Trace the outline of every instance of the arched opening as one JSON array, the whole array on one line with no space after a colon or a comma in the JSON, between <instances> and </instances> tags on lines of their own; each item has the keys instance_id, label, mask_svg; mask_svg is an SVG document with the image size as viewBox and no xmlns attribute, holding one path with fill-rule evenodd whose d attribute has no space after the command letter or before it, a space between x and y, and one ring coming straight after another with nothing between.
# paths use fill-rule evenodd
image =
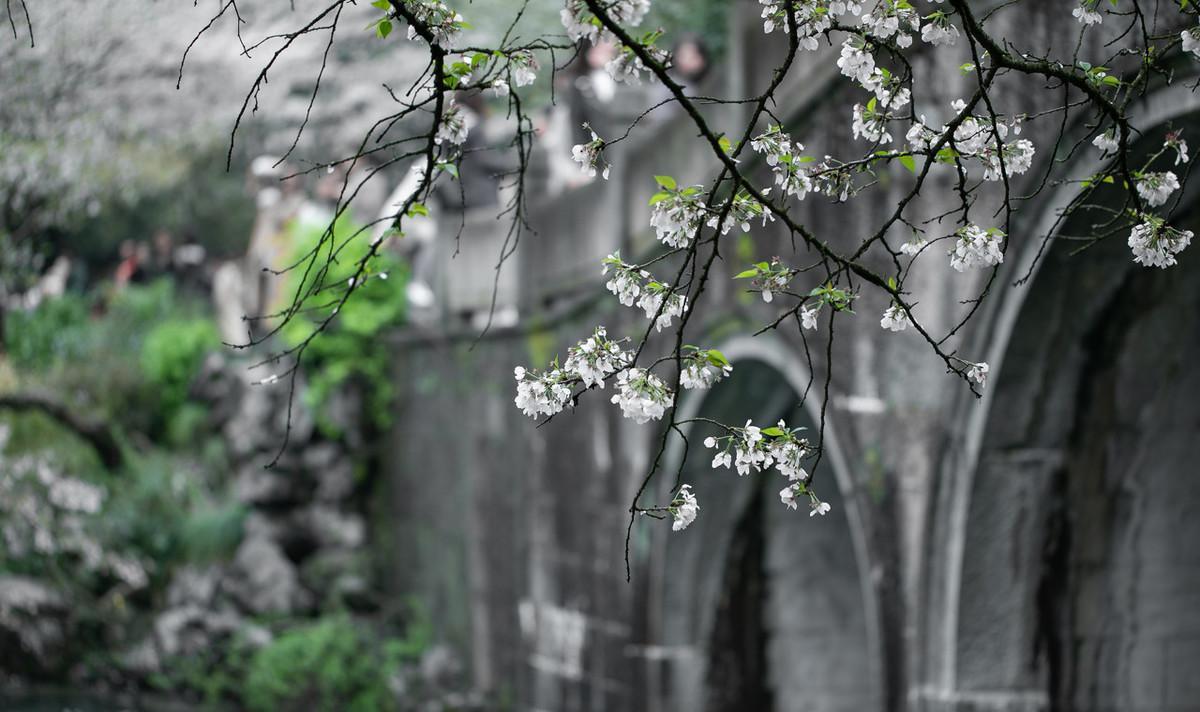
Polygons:
<instances>
[{"instance_id":1,"label":"arched opening","mask_svg":"<svg viewBox=\"0 0 1200 712\"><path fill-rule=\"evenodd\" d=\"M655 709L716 712L809 710L854 711L881 709L882 701L875 607L863 574L862 545L852 498L846 494L845 472L835 477L833 464L821 465L819 494L834 506L828 517L811 519L805 511L786 510L777 494L787 481L773 472L739 478L733 471L710 469L711 455L698 446L703 434L697 428L682 480L693 485L701 504L701 516L686 531L662 536L649 563L657 572L650 596L651 627L662 658L648 682ZM690 404L692 414L730 423L773 423L783 417L791 425L814 426L798 397L808 377L781 370L779 360L724 350L736 363L735 376ZM827 453L826 463L839 459Z\"/></svg>"},{"instance_id":2,"label":"arched opening","mask_svg":"<svg viewBox=\"0 0 1200 712\"><path fill-rule=\"evenodd\" d=\"M1010 709L1084 712L1169 710L1194 708L1197 691L1193 672L1200 659L1200 626L1194 614L1200 582L1200 521L1187 510L1200 500L1200 480L1195 475L1200 452L1200 377L1190 367L1200 356L1200 254L1184 252L1177 266L1164 270L1134 266L1124 240L1116 236L1071 256L1075 243L1057 242L1048 252L1000 344L1002 357L975 436L978 450L962 483L952 483L963 499L958 519L946 517L931 546L960 567L947 606L945 687L936 695L953 702L947 709L997 710ZM1172 218L1173 225L1197 231L1200 223L1194 194Z\"/></svg>"}]
</instances>

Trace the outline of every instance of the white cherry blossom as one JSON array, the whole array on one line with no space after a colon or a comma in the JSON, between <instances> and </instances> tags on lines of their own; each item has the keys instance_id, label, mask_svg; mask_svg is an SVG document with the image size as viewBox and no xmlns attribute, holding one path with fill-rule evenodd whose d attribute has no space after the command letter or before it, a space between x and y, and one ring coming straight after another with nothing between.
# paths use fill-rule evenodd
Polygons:
<instances>
[{"instance_id":1,"label":"white cherry blossom","mask_svg":"<svg viewBox=\"0 0 1200 712\"><path fill-rule=\"evenodd\" d=\"M817 326L817 315L818 309L814 307L803 307L800 314L802 322L802 327L807 330L816 330Z\"/></svg>"},{"instance_id":2,"label":"white cherry blossom","mask_svg":"<svg viewBox=\"0 0 1200 712\"><path fill-rule=\"evenodd\" d=\"M957 230L954 244L950 252L950 264L957 272L963 272L968 269L988 267L1002 263L1004 258L1001 245L1005 236L1003 232L995 228L985 229L973 224Z\"/></svg>"},{"instance_id":3,"label":"white cherry blossom","mask_svg":"<svg viewBox=\"0 0 1200 712\"><path fill-rule=\"evenodd\" d=\"M1146 214L1140 223L1133 228L1128 239L1128 244L1134 256L1134 262L1141 265L1165 268L1176 264L1176 256L1190 244L1194 234L1189 230L1178 230L1169 226L1160 218Z\"/></svg>"},{"instance_id":4,"label":"white cherry blossom","mask_svg":"<svg viewBox=\"0 0 1200 712\"><path fill-rule=\"evenodd\" d=\"M681 531L687 528L696 518L700 509L696 496L692 493L690 484L683 484L672 503L670 510L673 519L672 526L672 531Z\"/></svg>"},{"instance_id":5,"label":"white cherry blossom","mask_svg":"<svg viewBox=\"0 0 1200 712\"><path fill-rule=\"evenodd\" d=\"M893 304L886 309L883 314L880 322L880 326L885 329L895 332L899 332L905 330L909 322L909 317L906 311L899 304Z\"/></svg>"},{"instance_id":6,"label":"white cherry blossom","mask_svg":"<svg viewBox=\"0 0 1200 712\"><path fill-rule=\"evenodd\" d=\"M1111 129L1098 135L1092 140L1092 145L1098 149L1103 153L1114 153L1119 147L1119 142L1115 134L1115 129Z\"/></svg>"},{"instance_id":7,"label":"white cherry blossom","mask_svg":"<svg viewBox=\"0 0 1200 712\"><path fill-rule=\"evenodd\" d=\"M585 124L584 128L590 132L592 139L587 143L574 145L572 149L572 160L580 164L582 172L589 177L595 177L599 166L601 170L601 177L606 180L610 177L610 166L603 158L603 151L605 143L600 137Z\"/></svg>"},{"instance_id":8,"label":"white cherry blossom","mask_svg":"<svg viewBox=\"0 0 1200 712\"><path fill-rule=\"evenodd\" d=\"M1200 59L1200 26L1184 30L1180 33L1181 43L1181 48L1183 52L1192 54L1193 58Z\"/></svg>"},{"instance_id":9,"label":"white cherry blossom","mask_svg":"<svg viewBox=\"0 0 1200 712\"><path fill-rule=\"evenodd\" d=\"M968 372L968 377L973 381L977 382L981 387L985 386L990 369L989 365L985 362L971 363Z\"/></svg>"},{"instance_id":10,"label":"white cherry blossom","mask_svg":"<svg viewBox=\"0 0 1200 712\"><path fill-rule=\"evenodd\" d=\"M1137 193L1150 207L1156 207L1165 204L1172 194L1181 187L1175 172L1167 171L1165 172L1151 172L1143 174L1137 181L1136 186Z\"/></svg>"},{"instance_id":11,"label":"white cherry blossom","mask_svg":"<svg viewBox=\"0 0 1200 712\"><path fill-rule=\"evenodd\" d=\"M1073 9L1072 14L1078 21L1081 25L1088 26L1102 24L1103 18L1096 8L1097 0L1081 0L1080 5Z\"/></svg>"},{"instance_id":12,"label":"white cherry blossom","mask_svg":"<svg viewBox=\"0 0 1200 712\"><path fill-rule=\"evenodd\" d=\"M658 377L641 368L629 368L618 375L617 386L618 392L612 396L611 401L620 406L623 416L641 424L661 419L674 400L670 390Z\"/></svg>"}]
</instances>

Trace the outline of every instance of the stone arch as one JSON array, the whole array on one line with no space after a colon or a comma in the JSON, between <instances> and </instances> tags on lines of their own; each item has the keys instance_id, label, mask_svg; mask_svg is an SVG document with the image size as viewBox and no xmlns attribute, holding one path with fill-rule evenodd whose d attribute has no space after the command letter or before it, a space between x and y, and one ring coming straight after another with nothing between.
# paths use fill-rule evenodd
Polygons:
<instances>
[{"instance_id":1,"label":"stone arch","mask_svg":"<svg viewBox=\"0 0 1200 712\"><path fill-rule=\"evenodd\" d=\"M913 691L919 710L1137 710L1191 709L1197 694L1185 671L1200 659L1200 630L1184 614L1200 581L1200 558L1174 544L1177 536L1200 540L1200 527L1185 518L1179 508L1200 498L1193 462L1200 457L1200 407L1187 401L1200 387L1181 366L1200 357L1200 333L1190 315L1200 313L1200 255L1183 253L1179 266L1163 272L1133 265L1123 239L1113 238L1071 258L1065 245L1055 243L1038 263L1036 241L1027 240L1005 269L1003 285L1032 270L1028 286L1007 288L985 316L979 348L993 368L992 382L980 403L964 397L956 406L956 447L945 459L927 547L922 684ZM1160 126L1200 111L1200 101L1181 83L1149 96L1135 115L1140 126ZM1045 234L1070 198L1070 186L1048 194L1027 234ZM1100 168L1094 155L1085 157L1074 170L1086 174ZM1200 216L1193 206L1185 225L1196 231ZM1166 421L1165 428L1143 422L1148 416Z\"/></svg>"},{"instance_id":2,"label":"stone arch","mask_svg":"<svg viewBox=\"0 0 1200 712\"><path fill-rule=\"evenodd\" d=\"M777 495L785 480L772 475L743 478L709 469L709 457L695 441L684 474L700 496L702 515L686 532L678 535L658 526L648 563L654 569L648 593L648 628L652 651L646 682L652 709L675 710L808 709L858 711L882 708L883 680L879 612L871 577L856 487L832 427L826 426L826 473L834 474L819 491L835 510L822 521L782 508ZM809 381L807 370L782 341L769 337L738 337L719 347L735 364L735 378L681 404L681 419L704 414L727 421L750 418L758 422L773 422L781 417L811 426L819 415L799 405L799 396ZM667 452L665 472L674 472L683 453L679 442ZM758 673L748 680L744 667Z\"/></svg>"}]
</instances>

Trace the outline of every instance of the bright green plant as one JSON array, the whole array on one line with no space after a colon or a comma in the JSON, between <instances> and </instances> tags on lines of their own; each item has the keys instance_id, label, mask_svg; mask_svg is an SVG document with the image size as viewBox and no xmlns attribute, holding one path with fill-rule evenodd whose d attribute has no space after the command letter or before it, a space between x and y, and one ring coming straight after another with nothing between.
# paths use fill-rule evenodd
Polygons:
<instances>
[{"instance_id":1,"label":"bright green plant","mask_svg":"<svg viewBox=\"0 0 1200 712\"><path fill-rule=\"evenodd\" d=\"M34 310L10 312L4 322L5 333L4 338L9 357L16 368L30 370L42 370L58 362L78 358L87 348L88 300L80 296L69 294L58 298L45 301Z\"/></svg>"},{"instance_id":2,"label":"bright green plant","mask_svg":"<svg viewBox=\"0 0 1200 712\"><path fill-rule=\"evenodd\" d=\"M309 388L309 403L318 414L318 421L326 431L330 425L320 418L321 407L335 390L349 381L356 381L363 385L368 414L376 424L387 424L393 394L390 351L383 338L384 332L404 322L406 311L405 288L408 268L396 257L385 251L373 260L366 279L340 309L336 318L319 338L310 341L304 356ZM343 217L334 226L331 240L338 257L323 275L306 274L302 266L290 272L284 292L286 300L298 293L318 295L309 298L305 309L290 320L283 329L283 338L292 346L304 342L336 306L345 284L352 278L365 279L357 273L359 263L369 248L369 234L356 234L357 228ZM294 223L290 229L297 261L316 249L325 233L325 225ZM327 238L320 252L327 255L330 242ZM321 256L318 265L327 261Z\"/></svg>"},{"instance_id":3,"label":"bright green plant","mask_svg":"<svg viewBox=\"0 0 1200 712\"><path fill-rule=\"evenodd\" d=\"M221 347L220 338L214 323L209 319L195 318L191 319L173 319L159 323L146 337L141 350L140 361L146 380L156 389L164 413L173 413L184 404L187 398L188 387L194 378L206 354Z\"/></svg>"},{"instance_id":4,"label":"bright green plant","mask_svg":"<svg viewBox=\"0 0 1200 712\"><path fill-rule=\"evenodd\" d=\"M311 710L318 712L384 712L397 709L397 703L388 683L403 660L415 658L425 647L425 638L381 640L372 633L356 624L348 616L339 613L327 616L312 624L287 631L255 654L250 663L244 686L244 703L252 711Z\"/></svg>"}]
</instances>

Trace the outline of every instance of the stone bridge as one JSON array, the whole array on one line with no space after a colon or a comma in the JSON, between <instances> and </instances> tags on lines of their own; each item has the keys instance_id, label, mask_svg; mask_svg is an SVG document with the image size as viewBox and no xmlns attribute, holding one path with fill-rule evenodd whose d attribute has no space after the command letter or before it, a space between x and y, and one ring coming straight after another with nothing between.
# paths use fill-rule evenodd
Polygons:
<instances>
[{"instance_id":1,"label":"stone bridge","mask_svg":"<svg viewBox=\"0 0 1200 712\"><path fill-rule=\"evenodd\" d=\"M610 252L642 256L654 249L647 204L655 172L701 183L713 164L679 116L649 127L614 156L613 176L534 205L533 224L496 280L497 306L519 316L476 342L478 316L488 313L504 232L492 216L469 217L457 258L450 240L439 242L435 286L441 318L436 328L414 327L396 336L396 377L403 391L375 531L396 591L415 593L431 610L440 634L464 655L475 683L515 709L540 711L863 710L1148 712L1200 710L1200 545L1200 373L1200 255L1194 247L1169 271L1136 267L1120 235L1072 255L1078 243L1056 240L1033 262L1074 188L1052 185L1022 205L1002 272L979 314L954 344L964 355L991 363L993 376L982 399L973 398L911 331L893 335L877 325L884 303L867 295L842 323L828 362L823 341L802 344L794 329L749 336L775 312L728 278L752 261L780 252L784 235L767 227L727 242L702 322L689 326L688 341L720 348L736 363L733 378L708 392L685 395L681 409L730 422L814 422L817 399L799 396L830 377L827 456L814 478L834 511L821 519L781 507L775 476L739 478L694 452L683 468L704 509L685 533L646 519L631 531L632 582L627 582L624 551L629 504L653 456L660 432L623 419L602 395L585 398L576 412L539 427L513 407L513 365L542 365L599 325L630 336L646 322L603 291L599 261ZM814 53L780 94L789 129L814 155L851 153L848 116L857 93L836 75L836 47ZM843 247L879 223L908 185L902 173L884 174L875 189L843 207L809 196L799 217L825 240ZM909 282L932 334L949 330L982 283L926 255ZM731 32L731 48L716 92L742 93L761 84L784 48L762 36L754 4L746 2ZM1078 30L1066 1L1023 4L994 18L996 32L1031 50L1073 46ZM916 71L935 73L916 109L935 122L974 87L959 46L921 56ZM1179 78L1153 92L1135 110L1149 145L1170 126L1190 132L1200 101ZM1030 192L1053 157L1057 118L1028 125L1039 159L1016 192ZM994 98L1005 111L1033 113L1062 96L1007 83ZM918 219L952 208L952 176L936 173L912 208ZM1073 160L1077 176L1099 157L1087 146ZM712 110L717 126L736 127L737 109ZM1084 118L1072 116L1066 146L1085 133ZM672 477L662 476L648 501L663 502ZM1200 231L1200 215L1189 209L1176 223ZM1065 236L1086 228L1082 218L1054 228ZM677 446L666 454L670 473L685 454Z\"/></svg>"}]
</instances>

